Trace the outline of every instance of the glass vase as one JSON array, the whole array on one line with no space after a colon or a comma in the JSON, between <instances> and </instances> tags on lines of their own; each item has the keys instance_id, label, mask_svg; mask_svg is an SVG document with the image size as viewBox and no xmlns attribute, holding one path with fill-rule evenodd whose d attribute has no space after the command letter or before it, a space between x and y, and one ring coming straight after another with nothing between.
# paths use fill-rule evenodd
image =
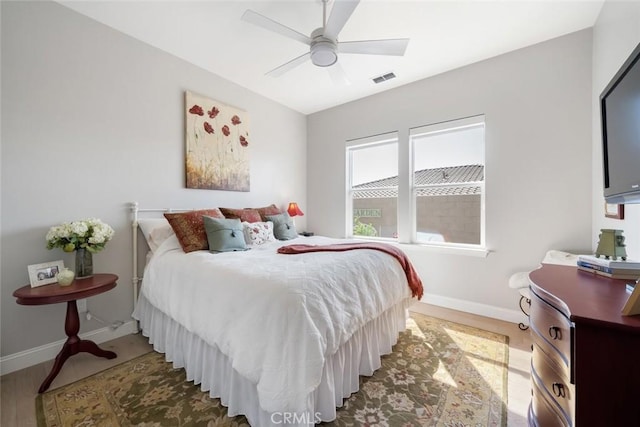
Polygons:
<instances>
[{"instance_id":1,"label":"glass vase","mask_svg":"<svg viewBox=\"0 0 640 427\"><path fill-rule=\"evenodd\" d=\"M76 250L75 261L75 274L77 279L80 279L90 277L93 275L92 253L84 248L80 248Z\"/></svg>"}]
</instances>

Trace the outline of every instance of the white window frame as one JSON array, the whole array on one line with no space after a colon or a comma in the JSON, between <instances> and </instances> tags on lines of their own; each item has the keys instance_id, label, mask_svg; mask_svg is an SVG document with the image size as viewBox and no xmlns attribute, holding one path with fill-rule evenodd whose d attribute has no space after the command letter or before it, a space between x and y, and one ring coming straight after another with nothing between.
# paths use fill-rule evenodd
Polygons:
<instances>
[{"instance_id":1,"label":"white window frame","mask_svg":"<svg viewBox=\"0 0 640 427\"><path fill-rule=\"evenodd\" d=\"M397 221L398 239L376 237L356 236L354 238L370 240L383 240L401 247L405 245L409 248L440 253L481 257L486 257L490 251L486 246L485 185L485 181L481 182L481 244L473 244L430 242L417 242L416 209L414 184L413 161L414 154L412 137L426 133L439 132L444 132L452 128L458 129L464 127L481 125L486 128L485 115L476 116L412 128L406 128L395 131L362 138L351 139L346 141L345 188L346 206L345 237L354 239L353 230L353 199L351 178L352 174L352 150L378 144L396 142L398 149L398 180ZM486 136L484 146L486 154ZM486 160L485 163L485 178L486 180Z\"/></svg>"},{"instance_id":2,"label":"white window frame","mask_svg":"<svg viewBox=\"0 0 640 427\"><path fill-rule=\"evenodd\" d=\"M409 172L410 178L410 215L411 231L410 242L421 246L441 248L455 248L473 250L478 250L486 254L486 241L485 192L485 180L455 185L462 187L479 186L481 190L480 215L480 244L470 244L447 242L418 242L417 237L417 192L422 189L432 188L436 185L416 185L415 182L414 166L416 138L425 136L459 131L466 128L480 127L485 128L485 119L484 115L476 116L448 121L409 129L409 139L411 163ZM486 154L486 140L485 138L483 150ZM486 164L484 155L483 157L483 165ZM445 186L452 186L450 183Z\"/></svg>"},{"instance_id":3,"label":"white window frame","mask_svg":"<svg viewBox=\"0 0 640 427\"><path fill-rule=\"evenodd\" d=\"M346 185L346 212L347 212L345 224L345 235L349 238L356 238L360 239L390 241L394 242L398 239L392 238L361 236L354 236L353 231L353 184L352 180L353 160L352 155L354 151L382 145L393 144L397 146L399 157L399 141L397 132L390 132L388 133L380 134L362 138L353 139L346 142L346 170L347 174ZM380 187L375 189L387 189L392 187Z\"/></svg>"}]
</instances>

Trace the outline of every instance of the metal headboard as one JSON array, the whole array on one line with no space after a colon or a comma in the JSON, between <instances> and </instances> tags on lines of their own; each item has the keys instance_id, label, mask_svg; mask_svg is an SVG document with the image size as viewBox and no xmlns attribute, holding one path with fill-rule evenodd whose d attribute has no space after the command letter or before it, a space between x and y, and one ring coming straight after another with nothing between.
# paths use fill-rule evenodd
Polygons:
<instances>
[{"instance_id":1,"label":"metal headboard","mask_svg":"<svg viewBox=\"0 0 640 427\"><path fill-rule=\"evenodd\" d=\"M180 208L158 208L140 209L138 203L139 202L130 202L130 210L132 217L132 235L133 253L132 257L133 267L133 275L132 280L134 309L137 304L139 292L139 285L142 279L138 274L138 218L139 214L155 214L157 215L166 213L191 211L199 209L197 208L188 208L184 209Z\"/></svg>"}]
</instances>

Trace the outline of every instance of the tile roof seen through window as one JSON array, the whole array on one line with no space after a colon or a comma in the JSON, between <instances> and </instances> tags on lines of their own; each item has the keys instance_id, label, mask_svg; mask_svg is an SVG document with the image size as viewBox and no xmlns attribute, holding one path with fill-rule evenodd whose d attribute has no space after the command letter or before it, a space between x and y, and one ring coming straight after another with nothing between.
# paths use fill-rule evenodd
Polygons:
<instances>
[{"instance_id":1,"label":"tile roof seen through window","mask_svg":"<svg viewBox=\"0 0 640 427\"><path fill-rule=\"evenodd\" d=\"M416 186L431 185L434 187L423 188L418 190L417 195L422 196L463 195L481 194L481 186L465 185L464 184L484 181L484 165L462 165L464 166L445 167L419 170L415 172L414 178ZM361 184L353 187L355 191L353 197L357 199L370 198L378 198L397 197L398 176L394 176Z\"/></svg>"}]
</instances>

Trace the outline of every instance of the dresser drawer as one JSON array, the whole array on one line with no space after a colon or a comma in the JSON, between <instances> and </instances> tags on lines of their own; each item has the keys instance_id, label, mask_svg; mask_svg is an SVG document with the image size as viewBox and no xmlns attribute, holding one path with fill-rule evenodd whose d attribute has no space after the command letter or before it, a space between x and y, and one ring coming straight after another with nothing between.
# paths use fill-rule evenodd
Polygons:
<instances>
[{"instance_id":1,"label":"dresser drawer","mask_svg":"<svg viewBox=\"0 0 640 427\"><path fill-rule=\"evenodd\" d=\"M543 392L538 387L535 381L532 381L533 392L529 417L529 424L538 427L572 427L568 420L561 415L544 397Z\"/></svg>"},{"instance_id":2,"label":"dresser drawer","mask_svg":"<svg viewBox=\"0 0 640 427\"><path fill-rule=\"evenodd\" d=\"M531 332L531 336L533 344L532 349L539 354L537 357L544 357L547 359L547 363L551 364L558 373L572 380L571 372L570 359L567 355L563 353L556 347L551 344L546 340L535 332Z\"/></svg>"},{"instance_id":3,"label":"dresser drawer","mask_svg":"<svg viewBox=\"0 0 640 427\"><path fill-rule=\"evenodd\" d=\"M569 382L568 377L562 370L558 370L556 364L534 343L531 361L531 369L532 379L537 385L539 389L544 395L546 400L556 406L556 410L560 412L571 424L575 413L575 387Z\"/></svg>"},{"instance_id":4,"label":"dresser drawer","mask_svg":"<svg viewBox=\"0 0 640 427\"><path fill-rule=\"evenodd\" d=\"M530 323L531 330L535 333L534 340L538 337L557 350L558 355L566 366L570 369L571 351L571 333L572 325L568 318L559 311L539 297L535 292L531 292L531 300Z\"/></svg>"}]
</instances>

